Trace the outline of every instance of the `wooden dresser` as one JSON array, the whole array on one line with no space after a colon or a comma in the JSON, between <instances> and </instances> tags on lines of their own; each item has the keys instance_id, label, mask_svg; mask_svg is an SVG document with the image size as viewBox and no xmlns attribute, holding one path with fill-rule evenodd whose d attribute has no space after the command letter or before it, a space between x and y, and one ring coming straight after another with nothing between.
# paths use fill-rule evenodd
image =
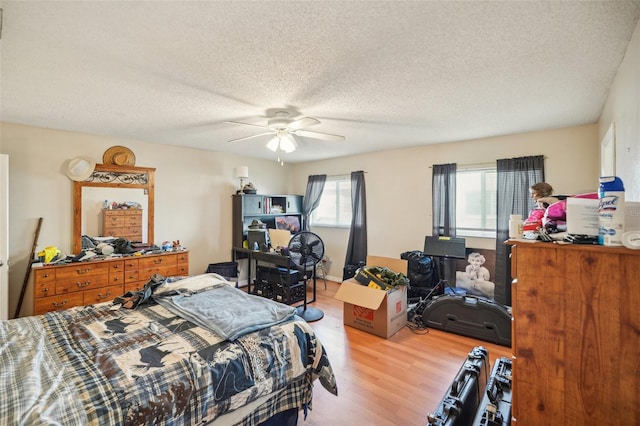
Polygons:
<instances>
[{"instance_id":1,"label":"wooden dresser","mask_svg":"<svg viewBox=\"0 0 640 426\"><path fill-rule=\"evenodd\" d=\"M102 209L102 236L109 237L117 237L126 239L133 242L140 242L142 239L142 215L143 211L140 209Z\"/></svg>"},{"instance_id":2,"label":"wooden dresser","mask_svg":"<svg viewBox=\"0 0 640 426\"><path fill-rule=\"evenodd\" d=\"M513 245L512 250L513 352L513 421L521 425L640 425L640 405L637 401L640 390L640 251L614 247L507 242Z\"/></svg>"},{"instance_id":3,"label":"wooden dresser","mask_svg":"<svg viewBox=\"0 0 640 426\"><path fill-rule=\"evenodd\" d=\"M187 251L182 251L150 255L133 256L52 266L34 266L31 275L34 291L34 311L35 315L57 310L65 309L75 306L93 304L111 300L129 291L140 290L148 281L150 277L156 273L166 277L173 276L185 276L189 274L189 255Z\"/></svg>"}]
</instances>

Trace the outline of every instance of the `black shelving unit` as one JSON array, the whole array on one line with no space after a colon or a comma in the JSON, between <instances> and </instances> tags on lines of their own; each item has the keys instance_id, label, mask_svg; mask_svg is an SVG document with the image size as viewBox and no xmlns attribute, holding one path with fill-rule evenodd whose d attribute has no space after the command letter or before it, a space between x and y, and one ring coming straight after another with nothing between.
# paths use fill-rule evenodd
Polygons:
<instances>
[{"instance_id":1,"label":"black shelving unit","mask_svg":"<svg viewBox=\"0 0 640 426\"><path fill-rule=\"evenodd\" d=\"M247 238L248 227L255 220L259 220L267 225L267 228L277 228L277 221L284 220L288 220L299 223L300 229L303 229L302 201L303 197L300 195L274 195L252 194L233 194L232 231L232 240L233 248L247 248L243 245Z\"/></svg>"}]
</instances>

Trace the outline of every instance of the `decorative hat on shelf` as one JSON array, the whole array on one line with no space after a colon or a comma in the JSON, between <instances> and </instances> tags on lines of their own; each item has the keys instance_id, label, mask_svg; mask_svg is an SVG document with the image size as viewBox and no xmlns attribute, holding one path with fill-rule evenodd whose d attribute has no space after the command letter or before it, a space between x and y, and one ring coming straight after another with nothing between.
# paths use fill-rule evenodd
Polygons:
<instances>
[{"instance_id":1,"label":"decorative hat on shelf","mask_svg":"<svg viewBox=\"0 0 640 426\"><path fill-rule=\"evenodd\" d=\"M257 191L253 184L250 182L246 184L245 184L242 189L242 192L246 194L256 194Z\"/></svg>"},{"instance_id":2,"label":"decorative hat on shelf","mask_svg":"<svg viewBox=\"0 0 640 426\"><path fill-rule=\"evenodd\" d=\"M134 166L136 158L133 152L129 148L122 146L113 146L107 149L103 155L103 163L109 165L130 166Z\"/></svg>"},{"instance_id":3,"label":"decorative hat on shelf","mask_svg":"<svg viewBox=\"0 0 640 426\"><path fill-rule=\"evenodd\" d=\"M89 158L80 156L82 157L77 157L70 160L67 167L67 175L71 180L78 181L83 181L90 177L93 172L95 168L95 162Z\"/></svg>"},{"instance_id":4,"label":"decorative hat on shelf","mask_svg":"<svg viewBox=\"0 0 640 426\"><path fill-rule=\"evenodd\" d=\"M249 230L262 230L266 229L266 224L262 222L262 221L258 219L254 219L250 225L248 226Z\"/></svg>"}]
</instances>

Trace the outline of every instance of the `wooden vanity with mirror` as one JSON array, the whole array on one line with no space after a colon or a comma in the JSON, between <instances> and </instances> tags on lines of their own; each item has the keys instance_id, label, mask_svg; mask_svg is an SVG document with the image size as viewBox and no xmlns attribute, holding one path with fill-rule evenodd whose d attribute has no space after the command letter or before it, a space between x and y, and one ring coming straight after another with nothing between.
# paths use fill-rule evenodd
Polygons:
<instances>
[{"instance_id":1,"label":"wooden vanity with mirror","mask_svg":"<svg viewBox=\"0 0 640 426\"><path fill-rule=\"evenodd\" d=\"M56 310L108 301L129 291L140 290L153 274L165 276L185 276L189 274L189 252L183 251L139 255L131 255L57 265L33 266L31 277L34 291L33 314L37 315ZM73 253L82 253L82 235L120 237L132 240L139 233L139 242L154 245L154 168L96 164L94 171L85 181L73 181L74 214L73 233ZM104 200L132 201L137 196L144 208L137 210L105 210L103 204ZM106 224L109 236L104 234ZM89 193L96 190L99 195ZM105 224L105 219L111 221Z\"/></svg>"}]
</instances>

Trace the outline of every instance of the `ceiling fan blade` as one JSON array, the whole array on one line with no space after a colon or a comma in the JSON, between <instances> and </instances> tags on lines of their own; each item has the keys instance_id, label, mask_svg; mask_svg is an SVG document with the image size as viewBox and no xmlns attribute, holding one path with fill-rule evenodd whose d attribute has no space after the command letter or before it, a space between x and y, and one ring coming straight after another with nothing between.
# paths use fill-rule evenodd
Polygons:
<instances>
[{"instance_id":1,"label":"ceiling fan blade","mask_svg":"<svg viewBox=\"0 0 640 426\"><path fill-rule=\"evenodd\" d=\"M229 142L236 142L245 140L271 134L274 132L266 132L260 134L248 136L227 141Z\"/></svg>"},{"instance_id":2,"label":"ceiling fan blade","mask_svg":"<svg viewBox=\"0 0 640 426\"><path fill-rule=\"evenodd\" d=\"M320 121L314 118L310 117L305 117L298 119L291 122L285 127L290 130L297 130L308 127L314 125L320 124Z\"/></svg>"},{"instance_id":3,"label":"ceiling fan blade","mask_svg":"<svg viewBox=\"0 0 640 426\"><path fill-rule=\"evenodd\" d=\"M296 135L311 138L324 140L331 141L345 141L345 136L324 133L316 132L312 131L298 130L292 133Z\"/></svg>"},{"instance_id":4,"label":"ceiling fan blade","mask_svg":"<svg viewBox=\"0 0 640 426\"><path fill-rule=\"evenodd\" d=\"M265 129L269 129L268 128L267 126L249 123L234 121L225 121L222 123L229 124L233 124L246 126L257 127Z\"/></svg>"}]
</instances>

